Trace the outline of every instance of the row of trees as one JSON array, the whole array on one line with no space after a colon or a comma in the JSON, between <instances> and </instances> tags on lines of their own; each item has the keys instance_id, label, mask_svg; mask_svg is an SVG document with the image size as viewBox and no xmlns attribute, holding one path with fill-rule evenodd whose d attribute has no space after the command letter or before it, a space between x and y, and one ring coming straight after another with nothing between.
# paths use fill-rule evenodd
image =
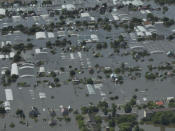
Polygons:
<instances>
[{"instance_id":1,"label":"row of trees","mask_svg":"<svg viewBox=\"0 0 175 131\"><path fill-rule=\"evenodd\" d=\"M156 112L149 116L143 119L143 121L147 122L151 122L155 124L167 125L171 124L175 124L175 112L171 111L167 111L165 112Z\"/></svg>"}]
</instances>

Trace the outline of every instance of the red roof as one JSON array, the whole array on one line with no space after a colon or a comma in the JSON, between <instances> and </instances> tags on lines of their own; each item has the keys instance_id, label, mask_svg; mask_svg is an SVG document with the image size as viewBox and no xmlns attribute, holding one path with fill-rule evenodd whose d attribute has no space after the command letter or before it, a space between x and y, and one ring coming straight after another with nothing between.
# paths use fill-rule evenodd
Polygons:
<instances>
[{"instance_id":1,"label":"red roof","mask_svg":"<svg viewBox=\"0 0 175 131\"><path fill-rule=\"evenodd\" d=\"M157 103L155 104L160 106L164 104L162 101L158 101L159 102L155 102Z\"/></svg>"}]
</instances>

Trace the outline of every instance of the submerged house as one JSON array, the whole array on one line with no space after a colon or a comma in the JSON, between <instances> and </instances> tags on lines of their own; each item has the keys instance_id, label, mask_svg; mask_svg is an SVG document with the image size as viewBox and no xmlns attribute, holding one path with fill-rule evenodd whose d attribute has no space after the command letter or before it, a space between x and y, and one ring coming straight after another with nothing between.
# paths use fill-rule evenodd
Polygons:
<instances>
[{"instance_id":1,"label":"submerged house","mask_svg":"<svg viewBox=\"0 0 175 131\"><path fill-rule=\"evenodd\" d=\"M11 66L11 77L13 75L17 75L18 77L19 73L17 63L13 63Z\"/></svg>"}]
</instances>

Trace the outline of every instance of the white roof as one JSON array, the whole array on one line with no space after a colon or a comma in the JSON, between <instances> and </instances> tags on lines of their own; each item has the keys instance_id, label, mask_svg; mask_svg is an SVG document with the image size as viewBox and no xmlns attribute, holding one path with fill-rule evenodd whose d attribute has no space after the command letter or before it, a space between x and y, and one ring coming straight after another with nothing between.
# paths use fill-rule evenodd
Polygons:
<instances>
[{"instance_id":1,"label":"white roof","mask_svg":"<svg viewBox=\"0 0 175 131\"><path fill-rule=\"evenodd\" d=\"M128 1L124 1L122 2L124 5L128 5L129 4Z\"/></svg>"},{"instance_id":2,"label":"white roof","mask_svg":"<svg viewBox=\"0 0 175 131\"><path fill-rule=\"evenodd\" d=\"M18 68L21 70L22 69L34 69L34 67L32 66L23 66Z\"/></svg>"},{"instance_id":3,"label":"white roof","mask_svg":"<svg viewBox=\"0 0 175 131\"><path fill-rule=\"evenodd\" d=\"M149 24L144 26L147 28L154 28L155 26L151 24Z\"/></svg>"},{"instance_id":4,"label":"white roof","mask_svg":"<svg viewBox=\"0 0 175 131\"><path fill-rule=\"evenodd\" d=\"M40 52L42 51L38 48L36 49L35 50L36 55L37 54L44 53L49 53L45 51Z\"/></svg>"},{"instance_id":5,"label":"white roof","mask_svg":"<svg viewBox=\"0 0 175 131\"><path fill-rule=\"evenodd\" d=\"M12 43L12 41L6 41L6 45L11 45Z\"/></svg>"},{"instance_id":6,"label":"white roof","mask_svg":"<svg viewBox=\"0 0 175 131\"><path fill-rule=\"evenodd\" d=\"M113 0L113 4L116 5L118 0Z\"/></svg>"},{"instance_id":7,"label":"white roof","mask_svg":"<svg viewBox=\"0 0 175 131\"><path fill-rule=\"evenodd\" d=\"M147 98L145 97L144 96L143 101L147 101Z\"/></svg>"},{"instance_id":8,"label":"white roof","mask_svg":"<svg viewBox=\"0 0 175 131\"><path fill-rule=\"evenodd\" d=\"M21 21L21 16L12 16L12 18L14 22L18 22Z\"/></svg>"},{"instance_id":9,"label":"white roof","mask_svg":"<svg viewBox=\"0 0 175 131\"><path fill-rule=\"evenodd\" d=\"M5 109L7 111L8 111L12 109L8 106L6 106Z\"/></svg>"},{"instance_id":10,"label":"white roof","mask_svg":"<svg viewBox=\"0 0 175 131\"><path fill-rule=\"evenodd\" d=\"M112 11L113 12L117 12L117 8L113 8Z\"/></svg>"},{"instance_id":11,"label":"white roof","mask_svg":"<svg viewBox=\"0 0 175 131\"><path fill-rule=\"evenodd\" d=\"M48 32L48 38L54 38L55 36L53 32Z\"/></svg>"},{"instance_id":12,"label":"white roof","mask_svg":"<svg viewBox=\"0 0 175 131\"><path fill-rule=\"evenodd\" d=\"M5 15L5 11L6 13L5 9L1 8L0 9L0 15Z\"/></svg>"},{"instance_id":13,"label":"white roof","mask_svg":"<svg viewBox=\"0 0 175 131\"><path fill-rule=\"evenodd\" d=\"M40 99L46 98L46 94L43 92L39 92L39 95Z\"/></svg>"},{"instance_id":14,"label":"white roof","mask_svg":"<svg viewBox=\"0 0 175 131\"><path fill-rule=\"evenodd\" d=\"M35 53L38 54L40 53L40 49L35 49Z\"/></svg>"},{"instance_id":15,"label":"white roof","mask_svg":"<svg viewBox=\"0 0 175 131\"><path fill-rule=\"evenodd\" d=\"M120 19L123 21L128 21L129 19L129 17L124 17Z\"/></svg>"},{"instance_id":16,"label":"white roof","mask_svg":"<svg viewBox=\"0 0 175 131\"><path fill-rule=\"evenodd\" d=\"M21 7L16 9L18 10L16 11L25 11L26 9Z\"/></svg>"},{"instance_id":17,"label":"white roof","mask_svg":"<svg viewBox=\"0 0 175 131\"><path fill-rule=\"evenodd\" d=\"M65 31L58 31L57 33L59 37L64 36L65 36Z\"/></svg>"},{"instance_id":18,"label":"white roof","mask_svg":"<svg viewBox=\"0 0 175 131\"><path fill-rule=\"evenodd\" d=\"M99 40L97 35L95 34L91 34L91 39L94 41L98 41Z\"/></svg>"},{"instance_id":19,"label":"white roof","mask_svg":"<svg viewBox=\"0 0 175 131\"><path fill-rule=\"evenodd\" d=\"M144 36L144 33L142 32L136 32L138 36Z\"/></svg>"},{"instance_id":20,"label":"white roof","mask_svg":"<svg viewBox=\"0 0 175 131\"><path fill-rule=\"evenodd\" d=\"M36 32L36 39L45 39L46 37L46 33L44 32Z\"/></svg>"},{"instance_id":21,"label":"white roof","mask_svg":"<svg viewBox=\"0 0 175 131\"><path fill-rule=\"evenodd\" d=\"M90 17L91 19L91 21L95 21L95 17Z\"/></svg>"},{"instance_id":22,"label":"white roof","mask_svg":"<svg viewBox=\"0 0 175 131\"><path fill-rule=\"evenodd\" d=\"M37 20L38 22L39 17L40 16L32 16L32 17L36 23Z\"/></svg>"},{"instance_id":23,"label":"white roof","mask_svg":"<svg viewBox=\"0 0 175 131\"><path fill-rule=\"evenodd\" d=\"M8 23L3 23L3 27L8 27Z\"/></svg>"},{"instance_id":24,"label":"white roof","mask_svg":"<svg viewBox=\"0 0 175 131\"><path fill-rule=\"evenodd\" d=\"M133 49L141 49L145 47L143 46L133 46L129 48Z\"/></svg>"},{"instance_id":25,"label":"white roof","mask_svg":"<svg viewBox=\"0 0 175 131\"><path fill-rule=\"evenodd\" d=\"M40 67L39 70L40 73L45 72L45 67Z\"/></svg>"},{"instance_id":26,"label":"white roof","mask_svg":"<svg viewBox=\"0 0 175 131\"><path fill-rule=\"evenodd\" d=\"M45 21L48 17L49 19L49 15L47 14L42 14L44 15L40 15Z\"/></svg>"},{"instance_id":27,"label":"white roof","mask_svg":"<svg viewBox=\"0 0 175 131\"><path fill-rule=\"evenodd\" d=\"M18 30L15 31L13 31L13 34L20 34L22 32ZM17 37L17 36L16 35L16 37ZM18 35L18 37L19 37L19 36Z\"/></svg>"},{"instance_id":28,"label":"white roof","mask_svg":"<svg viewBox=\"0 0 175 131\"><path fill-rule=\"evenodd\" d=\"M148 20L144 18L142 20L145 22Z\"/></svg>"},{"instance_id":29,"label":"white roof","mask_svg":"<svg viewBox=\"0 0 175 131\"><path fill-rule=\"evenodd\" d=\"M174 99L174 97L167 97L168 102L169 100Z\"/></svg>"},{"instance_id":30,"label":"white roof","mask_svg":"<svg viewBox=\"0 0 175 131\"><path fill-rule=\"evenodd\" d=\"M6 58L5 57L5 55L0 55L0 59Z\"/></svg>"},{"instance_id":31,"label":"white roof","mask_svg":"<svg viewBox=\"0 0 175 131\"><path fill-rule=\"evenodd\" d=\"M87 88L90 95L95 94L96 94L94 89L93 89L92 85L88 84L87 83Z\"/></svg>"},{"instance_id":32,"label":"white roof","mask_svg":"<svg viewBox=\"0 0 175 131\"><path fill-rule=\"evenodd\" d=\"M146 36L151 36L152 34L152 33L147 31L146 33L145 31Z\"/></svg>"},{"instance_id":33,"label":"white roof","mask_svg":"<svg viewBox=\"0 0 175 131\"><path fill-rule=\"evenodd\" d=\"M145 10L148 14L152 12L149 10Z\"/></svg>"},{"instance_id":34,"label":"white roof","mask_svg":"<svg viewBox=\"0 0 175 131\"><path fill-rule=\"evenodd\" d=\"M125 5L127 5L131 4L135 6L139 6L143 5L143 2L140 0L129 0L127 1L123 1L121 2Z\"/></svg>"},{"instance_id":35,"label":"white roof","mask_svg":"<svg viewBox=\"0 0 175 131\"><path fill-rule=\"evenodd\" d=\"M163 21L158 21L156 22L154 23L156 24L163 24Z\"/></svg>"},{"instance_id":36,"label":"white roof","mask_svg":"<svg viewBox=\"0 0 175 131\"><path fill-rule=\"evenodd\" d=\"M109 76L112 78L115 77L116 79L117 75L118 74L113 73Z\"/></svg>"},{"instance_id":37,"label":"white roof","mask_svg":"<svg viewBox=\"0 0 175 131\"><path fill-rule=\"evenodd\" d=\"M10 102L9 101L5 101L4 104L5 107L10 106Z\"/></svg>"},{"instance_id":38,"label":"white roof","mask_svg":"<svg viewBox=\"0 0 175 131\"><path fill-rule=\"evenodd\" d=\"M137 26L137 29L142 32L146 32L146 29L142 26Z\"/></svg>"},{"instance_id":39,"label":"white roof","mask_svg":"<svg viewBox=\"0 0 175 131\"><path fill-rule=\"evenodd\" d=\"M81 17L90 17L90 14L87 12L83 12L85 13L81 13Z\"/></svg>"},{"instance_id":40,"label":"white roof","mask_svg":"<svg viewBox=\"0 0 175 131\"><path fill-rule=\"evenodd\" d=\"M20 78L29 77L35 77L35 75L21 75Z\"/></svg>"},{"instance_id":41,"label":"white roof","mask_svg":"<svg viewBox=\"0 0 175 131\"><path fill-rule=\"evenodd\" d=\"M12 58L16 55L15 54L14 52L10 52L10 58Z\"/></svg>"},{"instance_id":42,"label":"white roof","mask_svg":"<svg viewBox=\"0 0 175 131\"><path fill-rule=\"evenodd\" d=\"M9 101L5 101L4 104L5 110L7 111L11 110L10 106L10 102Z\"/></svg>"},{"instance_id":43,"label":"white roof","mask_svg":"<svg viewBox=\"0 0 175 131\"><path fill-rule=\"evenodd\" d=\"M3 40L1 43L1 47L2 49L5 45L5 42Z\"/></svg>"},{"instance_id":44,"label":"white roof","mask_svg":"<svg viewBox=\"0 0 175 131\"><path fill-rule=\"evenodd\" d=\"M165 52L161 50L155 50L153 51L149 52L152 54L160 54Z\"/></svg>"},{"instance_id":45,"label":"white roof","mask_svg":"<svg viewBox=\"0 0 175 131\"><path fill-rule=\"evenodd\" d=\"M148 30L152 33L156 33L157 32L156 29L151 28Z\"/></svg>"},{"instance_id":46,"label":"white roof","mask_svg":"<svg viewBox=\"0 0 175 131\"><path fill-rule=\"evenodd\" d=\"M4 75L6 71L7 70L2 70L1 73L1 75Z\"/></svg>"},{"instance_id":47,"label":"white roof","mask_svg":"<svg viewBox=\"0 0 175 131\"><path fill-rule=\"evenodd\" d=\"M5 58L8 59L10 57L7 55L5 55Z\"/></svg>"},{"instance_id":48,"label":"white roof","mask_svg":"<svg viewBox=\"0 0 175 131\"><path fill-rule=\"evenodd\" d=\"M62 5L62 9L65 9L69 11L75 10L75 6L72 4L65 4L67 5Z\"/></svg>"},{"instance_id":49,"label":"white roof","mask_svg":"<svg viewBox=\"0 0 175 131\"><path fill-rule=\"evenodd\" d=\"M143 14L147 13L143 10L139 11Z\"/></svg>"},{"instance_id":50,"label":"white roof","mask_svg":"<svg viewBox=\"0 0 175 131\"><path fill-rule=\"evenodd\" d=\"M119 14L119 16L128 16L128 14Z\"/></svg>"},{"instance_id":51,"label":"white roof","mask_svg":"<svg viewBox=\"0 0 175 131\"><path fill-rule=\"evenodd\" d=\"M112 14L114 20L119 20L119 18L116 14Z\"/></svg>"},{"instance_id":52,"label":"white roof","mask_svg":"<svg viewBox=\"0 0 175 131\"><path fill-rule=\"evenodd\" d=\"M9 101L13 100L13 94L12 89L5 89L6 100Z\"/></svg>"},{"instance_id":53,"label":"white roof","mask_svg":"<svg viewBox=\"0 0 175 131\"><path fill-rule=\"evenodd\" d=\"M19 74L18 69L18 67L16 63L13 63L11 67L11 75L18 75Z\"/></svg>"},{"instance_id":54,"label":"white roof","mask_svg":"<svg viewBox=\"0 0 175 131\"><path fill-rule=\"evenodd\" d=\"M132 5L139 6L143 5L143 2L140 0L134 0L130 3L132 3Z\"/></svg>"}]
</instances>

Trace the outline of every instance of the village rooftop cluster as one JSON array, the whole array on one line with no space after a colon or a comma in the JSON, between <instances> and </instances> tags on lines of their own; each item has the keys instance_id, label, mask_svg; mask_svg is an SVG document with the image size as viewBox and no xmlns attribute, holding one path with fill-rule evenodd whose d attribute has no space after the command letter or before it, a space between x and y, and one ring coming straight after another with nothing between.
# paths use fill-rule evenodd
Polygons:
<instances>
[{"instance_id":1,"label":"village rooftop cluster","mask_svg":"<svg viewBox=\"0 0 175 131\"><path fill-rule=\"evenodd\" d=\"M5 130L37 130L52 131L56 130L65 131L150 131L160 131L153 125L164 126L166 131L172 131L175 130L168 125L175 125L175 90L174 86L175 66L175 37L174 6L175 2L168 0L72 0L68 1L64 0L12 0L4 1L2 0L0 8L0 104L0 129ZM151 122L151 126L146 124Z\"/></svg>"}]
</instances>

